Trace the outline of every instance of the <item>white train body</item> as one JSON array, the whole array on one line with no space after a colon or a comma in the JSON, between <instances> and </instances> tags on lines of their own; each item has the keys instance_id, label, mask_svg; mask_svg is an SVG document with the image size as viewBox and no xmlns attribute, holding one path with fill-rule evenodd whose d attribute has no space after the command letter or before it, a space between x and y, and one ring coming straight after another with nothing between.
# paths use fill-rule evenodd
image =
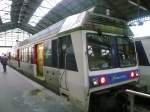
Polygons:
<instances>
[{"instance_id":1,"label":"white train body","mask_svg":"<svg viewBox=\"0 0 150 112\"><path fill-rule=\"evenodd\" d=\"M66 95L75 105L85 112L89 111L90 96L92 93L101 91L112 88L124 86L137 81L138 79L138 66L136 60L136 55L133 41L128 37L124 37L123 33L124 30L112 26L110 27L106 25L106 32L103 24L93 23L88 21L90 13L91 12L86 11L72 16L71 16L59 22L40 32L36 34L30 39L24 41L15 47L13 49L12 54L11 52L12 57L10 61L10 65L23 72L31 76L44 81L52 90L58 93ZM129 59L125 55L123 46L126 48L128 45L131 52ZM108 27L115 29L114 31L109 31ZM98 27L102 33L97 32ZM115 30L120 30L118 34ZM117 51L118 48L121 51Z\"/></svg>"}]
</instances>

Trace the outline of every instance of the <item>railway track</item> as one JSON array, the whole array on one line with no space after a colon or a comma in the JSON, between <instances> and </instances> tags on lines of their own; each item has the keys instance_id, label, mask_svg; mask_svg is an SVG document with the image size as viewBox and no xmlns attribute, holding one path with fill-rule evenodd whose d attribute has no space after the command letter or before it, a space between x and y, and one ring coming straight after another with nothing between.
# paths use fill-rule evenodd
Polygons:
<instances>
[{"instance_id":1,"label":"railway track","mask_svg":"<svg viewBox=\"0 0 150 112\"><path fill-rule=\"evenodd\" d=\"M130 104L129 109L130 107L129 112L150 112L150 94L148 94L141 92L130 90L126 90L126 92L130 97Z\"/></svg>"},{"instance_id":2,"label":"railway track","mask_svg":"<svg viewBox=\"0 0 150 112\"><path fill-rule=\"evenodd\" d=\"M142 106L136 105L135 104L134 111L135 112L150 112L150 109L148 109Z\"/></svg>"}]
</instances>

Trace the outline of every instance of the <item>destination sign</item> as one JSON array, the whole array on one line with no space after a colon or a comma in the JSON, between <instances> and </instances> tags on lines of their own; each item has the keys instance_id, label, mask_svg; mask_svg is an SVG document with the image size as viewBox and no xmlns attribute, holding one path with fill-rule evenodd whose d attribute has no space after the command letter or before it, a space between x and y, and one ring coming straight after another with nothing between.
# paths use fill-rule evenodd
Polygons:
<instances>
[{"instance_id":1,"label":"destination sign","mask_svg":"<svg viewBox=\"0 0 150 112\"><path fill-rule=\"evenodd\" d=\"M111 42L111 38L113 37L106 35L101 35L94 33L87 33L87 38L89 39L93 39L100 42L110 43Z\"/></svg>"}]
</instances>

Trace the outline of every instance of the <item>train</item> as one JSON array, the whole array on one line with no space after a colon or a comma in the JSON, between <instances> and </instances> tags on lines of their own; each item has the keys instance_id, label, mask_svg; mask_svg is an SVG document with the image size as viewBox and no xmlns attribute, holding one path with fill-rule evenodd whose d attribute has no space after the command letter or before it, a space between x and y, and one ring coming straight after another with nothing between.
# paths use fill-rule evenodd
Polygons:
<instances>
[{"instance_id":1,"label":"train","mask_svg":"<svg viewBox=\"0 0 150 112\"><path fill-rule=\"evenodd\" d=\"M117 18L95 13L94 9L90 9L68 17L54 24L34 35L29 39L23 41L14 46L9 54L9 65L16 69L37 79L45 82L50 88L53 91L68 98L71 103L76 107L83 112L108 112L112 111L112 109L116 112L125 112L125 101L127 100L125 96L120 95L121 91L131 86L136 84L139 78L139 71L135 46L131 30L127 27L127 22ZM123 101L119 100L118 97L122 97Z\"/></svg>"},{"instance_id":2,"label":"train","mask_svg":"<svg viewBox=\"0 0 150 112\"><path fill-rule=\"evenodd\" d=\"M149 78L150 78L149 70L150 72L150 55L149 48L150 36L145 36L143 37L136 37L135 40L136 47L138 56L139 63L140 75L141 73L140 79L140 83L141 85L145 85L147 88L148 90L150 86Z\"/></svg>"}]
</instances>

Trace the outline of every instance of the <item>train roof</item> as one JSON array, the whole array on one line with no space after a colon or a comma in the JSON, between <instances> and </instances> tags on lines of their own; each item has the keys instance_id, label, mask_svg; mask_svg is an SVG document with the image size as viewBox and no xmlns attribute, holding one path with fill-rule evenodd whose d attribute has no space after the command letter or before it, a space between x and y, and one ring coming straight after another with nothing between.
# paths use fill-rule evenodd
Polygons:
<instances>
[{"instance_id":1,"label":"train roof","mask_svg":"<svg viewBox=\"0 0 150 112\"><path fill-rule=\"evenodd\" d=\"M124 31L124 27L128 24L124 21L119 19L104 15L100 14L98 14L94 13L94 9L96 8L92 8L88 10L74 15L68 17L62 20L57 23L54 24L34 35L29 39L25 40L24 41L19 43L18 46L21 46L29 43L32 42L36 41L36 40L44 38L50 35L53 36L66 32L68 32L76 29L93 30L95 29L97 31L99 29L103 31L103 27L105 24L105 30L107 29L108 31L106 32L111 32L116 31L120 33L123 33ZM112 30L109 30L110 29Z\"/></svg>"}]
</instances>

